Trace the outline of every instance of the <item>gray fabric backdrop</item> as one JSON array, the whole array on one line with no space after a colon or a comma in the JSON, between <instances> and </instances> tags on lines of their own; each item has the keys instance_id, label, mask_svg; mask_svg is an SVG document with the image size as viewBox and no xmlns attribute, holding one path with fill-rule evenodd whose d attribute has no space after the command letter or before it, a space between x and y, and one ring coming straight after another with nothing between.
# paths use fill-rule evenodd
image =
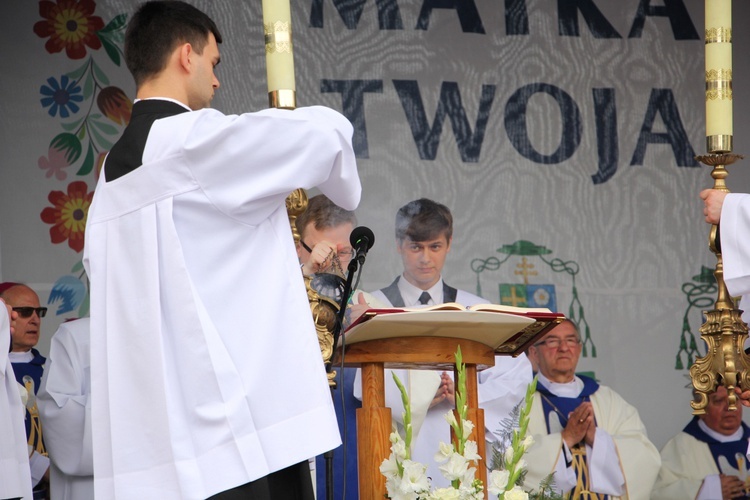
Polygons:
<instances>
[{"instance_id":1,"label":"gray fabric backdrop","mask_svg":"<svg viewBox=\"0 0 750 500\"><path fill-rule=\"evenodd\" d=\"M322 104L345 112L356 125L355 139L364 191L358 214L361 223L374 229L377 241L364 266L362 289L386 286L401 269L393 234L394 212L407 201L424 196L446 203L455 215L455 235L445 274L447 282L499 302L501 285L524 295L522 266L526 264L529 295L541 305L552 295L559 310L583 320L587 355L579 365L637 406L655 443L660 446L691 417L687 356L705 352L698 335L702 309L709 308L716 293L700 278L702 266L713 267L698 191L711 185L708 167L698 167L691 156L705 152L703 84L703 2L696 0L650 1L558 0L459 1L456 8L438 8L439 1L407 2L392 0L345 2L310 0L293 3L298 105ZM105 117L95 102L105 87L117 86L132 100L135 90L127 71L112 60L122 31L105 30L105 47L86 47L82 58L44 48L50 38L34 32L44 2L5 0L0 25L0 165L0 279L30 282L46 303L56 283L40 349L45 353L56 324L85 310L85 277L81 277L81 254L68 239L53 244L50 223L41 216L55 191L67 193L72 183L84 181L87 194L95 187L95 173L85 169L89 144L94 161L118 135L123 125ZM267 107L260 2L195 1L215 19L225 35L215 107L229 114ZM750 37L742 23L750 18L750 2L734 2L735 151L742 154L750 145ZM100 68L70 78L80 80L78 111L65 118L41 103L43 88L90 63ZM88 3L104 25L133 10L135 1L102 0ZM732 191L750 191L747 160L729 171ZM67 161L48 151L56 136L79 132L80 157L68 141L57 147L70 155ZM83 81L93 76L99 84L87 88Z\"/></svg>"}]
</instances>

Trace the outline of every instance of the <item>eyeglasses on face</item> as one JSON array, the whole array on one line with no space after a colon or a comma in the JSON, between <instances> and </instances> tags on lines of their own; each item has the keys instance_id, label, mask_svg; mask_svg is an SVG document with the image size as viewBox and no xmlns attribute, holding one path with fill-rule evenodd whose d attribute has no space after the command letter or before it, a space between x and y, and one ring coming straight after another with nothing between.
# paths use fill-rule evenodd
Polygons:
<instances>
[{"instance_id":1,"label":"eyeglasses on face","mask_svg":"<svg viewBox=\"0 0 750 500\"><path fill-rule=\"evenodd\" d=\"M555 337L550 337L543 341L534 344L535 347L541 346L545 346L550 349L556 349L560 347L563 342L570 348L573 348L579 345L582 341L577 337L569 337L562 339Z\"/></svg>"},{"instance_id":2,"label":"eyeglasses on face","mask_svg":"<svg viewBox=\"0 0 750 500\"><path fill-rule=\"evenodd\" d=\"M340 259L345 261L353 259L355 255L354 249L349 249L345 250L337 251L337 255ZM308 253L312 253L312 249L302 240L299 241L301 245Z\"/></svg>"},{"instance_id":3,"label":"eyeglasses on face","mask_svg":"<svg viewBox=\"0 0 750 500\"><path fill-rule=\"evenodd\" d=\"M35 311L40 318L45 317L47 311L47 307L34 307L27 306L23 307L13 307L12 310L18 313L21 318L30 318Z\"/></svg>"}]
</instances>

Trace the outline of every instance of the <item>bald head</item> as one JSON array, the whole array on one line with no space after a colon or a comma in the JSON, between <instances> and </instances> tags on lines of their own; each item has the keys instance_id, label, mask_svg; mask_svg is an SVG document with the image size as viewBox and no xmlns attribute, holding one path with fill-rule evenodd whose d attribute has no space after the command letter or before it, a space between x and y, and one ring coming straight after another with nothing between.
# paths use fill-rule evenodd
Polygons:
<instances>
[{"instance_id":1,"label":"bald head","mask_svg":"<svg viewBox=\"0 0 750 500\"><path fill-rule=\"evenodd\" d=\"M15 322L15 329L11 336L11 352L28 352L38 343L41 327L41 319L39 313L35 310L40 307L39 296L29 287L22 284L16 284L0 292L0 297L9 305L13 308L33 308L34 310L31 314L26 317L20 311Z\"/></svg>"}]
</instances>

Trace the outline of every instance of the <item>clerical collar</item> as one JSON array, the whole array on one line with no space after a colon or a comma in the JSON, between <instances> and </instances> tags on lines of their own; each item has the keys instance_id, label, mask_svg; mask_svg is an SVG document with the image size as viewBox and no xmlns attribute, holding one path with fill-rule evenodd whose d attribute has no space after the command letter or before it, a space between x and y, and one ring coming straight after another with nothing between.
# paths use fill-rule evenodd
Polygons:
<instances>
[{"instance_id":1,"label":"clerical collar","mask_svg":"<svg viewBox=\"0 0 750 500\"><path fill-rule=\"evenodd\" d=\"M150 98L140 99L135 99L133 102L134 104L141 101L158 100L167 101L172 102L179 105L183 107L188 111L192 111L188 106L181 102L175 99L164 97L148 97Z\"/></svg>"},{"instance_id":2,"label":"clerical collar","mask_svg":"<svg viewBox=\"0 0 750 500\"><path fill-rule=\"evenodd\" d=\"M537 373L539 381L548 391L556 396L561 397L574 398L579 396L584 387L584 383L578 376L574 376L574 380L567 383L557 383L551 381L540 372Z\"/></svg>"},{"instance_id":3,"label":"clerical collar","mask_svg":"<svg viewBox=\"0 0 750 500\"><path fill-rule=\"evenodd\" d=\"M742 438L744 431L741 425L733 434L729 435L725 435L715 431L710 428L705 424L703 420L698 420L698 425L702 431L717 441L724 443L727 442L732 442L740 440Z\"/></svg>"},{"instance_id":4,"label":"clerical collar","mask_svg":"<svg viewBox=\"0 0 750 500\"><path fill-rule=\"evenodd\" d=\"M24 352L8 352L8 356L11 363L26 363L30 362L34 359L34 355L31 350Z\"/></svg>"},{"instance_id":5,"label":"clerical collar","mask_svg":"<svg viewBox=\"0 0 750 500\"><path fill-rule=\"evenodd\" d=\"M444 300L443 295L443 283L442 276L429 290L423 290L408 282L404 276L402 275L397 284L405 305L407 307L419 306L419 296L425 291L429 293L433 303L436 304L442 304Z\"/></svg>"}]
</instances>

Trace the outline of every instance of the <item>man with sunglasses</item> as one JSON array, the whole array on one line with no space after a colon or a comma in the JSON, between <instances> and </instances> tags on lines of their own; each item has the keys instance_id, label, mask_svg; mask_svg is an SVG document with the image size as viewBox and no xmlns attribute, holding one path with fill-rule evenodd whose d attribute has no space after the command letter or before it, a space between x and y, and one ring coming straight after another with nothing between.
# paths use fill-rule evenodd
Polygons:
<instances>
[{"instance_id":1,"label":"man with sunglasses","mask_svg":"<svg viewBox=\"0 0 750 500\"><path fill-rule=\"evenodd\" d=\"M17 314L11 338L11 346L9 356L17 382L24 387L28 394L25 423L28 444L32 452L30 459L31 477L35 492L35 497L44 495L48 485L49 473L49 462L42 438L42 431L35 397L40 385L46 359L35 348L38 342L41 329L41 318L45 316L47 308L41 307L38 295L29 287L20 283L6 282L0 284L0 296Z\"/></svg>"},{"instance_id":2,"label":"man with sunglasses","mask_svg":"<svg viewBox=\"0 0 750 500\"><path fill-rule=\"evenodd\" d=\"M637 410L611 389L590 378L575 372L582 348L577 326L571 320L565 320L528 349L528 356L538 370L537 392L534 397L528 430L534 441L525 458L528 468L525 484L538 485L545 477L554 472L555 487L563 494L570 494L570 498L603 499L611 496L633 499L648 499L661 463L658 451L649 440Z\"/></svg>"},{"instance_id":3,"label":"man with sunglasses","mask_svg":"<svg viewBox=\"0 0 750 500\"><path fill-rule=\"evenodd\" d=\"M18 312L12 312L10 307L0 297L0 424L0 482L0 498L32 498L32 490L27 443L23 420L24 408L20 392L20 387L16 381L8 355L12 335L18 316Z\"/></svg>"}]
</instances>

